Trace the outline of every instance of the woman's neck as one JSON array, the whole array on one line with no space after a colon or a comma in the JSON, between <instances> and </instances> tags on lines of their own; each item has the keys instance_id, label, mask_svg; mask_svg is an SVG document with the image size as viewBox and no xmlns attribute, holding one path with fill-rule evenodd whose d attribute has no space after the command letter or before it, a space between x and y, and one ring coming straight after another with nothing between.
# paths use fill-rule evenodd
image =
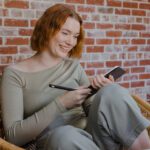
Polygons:
<instances>
[{"instance_id":1,"label":"woman's neck","mask_svg":"<svg viewBox=\"0 0 150 150\"><path fill-rule=\"evenodd\" d=\"M43 52L35 54L33 57L34 60L39 63L39 65L44 67L45 68L49 68L56 65L57 64L61 61L62 61L63 58L55 58L50 55L48 51L43 51Z\"/></svg>"}]
</instances>

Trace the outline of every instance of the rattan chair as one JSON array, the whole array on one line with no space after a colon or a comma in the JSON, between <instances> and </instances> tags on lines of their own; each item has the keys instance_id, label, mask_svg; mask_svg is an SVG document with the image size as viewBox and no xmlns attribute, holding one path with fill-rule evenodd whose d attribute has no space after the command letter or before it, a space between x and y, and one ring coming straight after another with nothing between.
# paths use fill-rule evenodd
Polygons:
<instances>
[{"instance_id":1,"label":"rattan chair","mask_svg":"<svg viewBox=\"0 0 150 150\"><path fill-rule=\"evenodd\" d=\"M141 110L141 111L146 118L150 119L150 103L147 102L138 96L136 95L132 95L133 99L136 101L139 106ZM1 138L0 139L0 150L24 150L26 149L21 148L10 143ZM148 131L150 137L150 127L147 129ZM32 150L36 148L34 148L28 148L27 150Z\"/></svg>"}]
</instances>

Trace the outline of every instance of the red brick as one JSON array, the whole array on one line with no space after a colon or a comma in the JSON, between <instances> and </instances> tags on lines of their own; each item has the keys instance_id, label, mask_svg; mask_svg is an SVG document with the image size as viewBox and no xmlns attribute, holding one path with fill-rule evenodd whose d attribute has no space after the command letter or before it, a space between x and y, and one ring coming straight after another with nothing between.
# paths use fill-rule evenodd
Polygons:
<instances>
[{"instance_id":1,"label":"red brick","mask_svg":"<svg viewBox=\"0 0 150 150\"><path fill-rule=\"evenodd\" d=\"M88 15L87 14L83 14L81 15L82 19L83 20L88 20Z\"/></svg>"},{"instance_id":2,"label":"red brick","mask_svg":"<svg viewBox=\"0 0 150 150\"><path fill-rule=\"evenodd\" d=\"M136 61L126 61L122 64L126 67L128 67L131 66L129 67L133 66L137 66L138 62Z\"/></svg>"},{"instance_id":3,"label":"red brick","mask_svg":"<svg viewBox=\"0 0 150 150\"><path fill-rule=\"evenodd\" d=\"M131 69L131 73L141 73L145 71L145 67L132 67Z\"/></svg>"},{"instance_id":4,"label":"red brick","mask_svg":"<svg viewBox=\"0 0 150 150\"><path fill-rule=\"evenodd\" d=\"M136 23L142 23L143 22L143 18L141 18L137 17L136 19Z\"/></svg>"},{"instance_id":5,"label":"red brick","mask_svg":"<svg viewBox=\"0 0 150 150\"><path fill-rule=\"evenodd\" d=\"M128 2L123 2L123 7L132 8L138 8L138 3Z\"/></svg>"},{"instance_id":6,"label":"red brick","mask_svg":"<svg viewBox=\"0 0 150 150\"><path fill-rule=\"evenodd\" d=\"M32 29L19 29L19 35L24 36L31 36L33 31Z\"/></svg>"},{"instance_id":7,"label":"red brick","mask_svg":"<svg viewBox=\"0 0 150 150\"><path fill-rule=\"evenodd\" d=\"M145 25L133 24L132 23L131 29L134 30L145 30L146 29Z\"/></svg>"},{"instance_id":8,"label":"red brick","mask_svg":"<svg viewBox=\"0 0 150 150\"><path fill-rule=\"evenodd\" d=\"M75 10L75 5L73 4L67 3L69 4L65 4L66 6L73 10Z\"/></svg>"},{"instance_id":9,"label":"red brick","mask_svg":"<svg viewBox=\"0 0 150 150\"><path fill-rule=\"evenodd\" d=\"M120 85L126 88L129 88L130 86L131 85L127 82L123 83L120 83Z\"/></svg>"},{"instance_id":10,"label":"red brick","mask_svg":"<svg viewBox=\"0 0 150 150\"><path fill-rule=\"evenodd\" d=\"M129 9L115 9L115 14L122 15L130 15L131 14Z\"/></svg>"},{"instance_id":11,"label":"red brick","mask_svg":"<svg viewBox=\"0 0 150 150\"><path fill-rule=\"evenodd\" d=\"M23 20L11 19L5 19L4 21L4 25L7 26L14 26L23 27L27 27L28 25L28 21L27 20Z\"/></svg>"},{"instance_id":12,"label":"red brick","mask_svg":"<svg viewBox=\"0 0 150 150\"><path fill-rule=\"evenodd\" d=\"M5 2L5 7L12 8L18 8L25 9L29 8L29 2L25 1L15 0L16 1L12 0L7 0L3 1Z\"/></svg>"},{"instance_id":13,"label":"red brick","mask_svg":"<svg viewBox=\"0 0 150 150\"><path fill-rule=\"evenodd\" d=\"M8 16L9 14L8 9L0 8L0 16Z\"/></svg>"},{"instance_id":14,"label":"red brick","mask_svg":"<svg viewBox=\"0 0 150 150\"><path fill-rule=\"evenodd\" d=\"M144 18L144 23L146 24L150 24L150 19L148 18Z\"/></svg>"},{"instance_id":15,"label":"red brick","mask_svg":"<svg viewBox=\"0 0 150 150\"><path fill-rule=\"evenodd\" d=\"M98 68L97 71L96 75L97 74L98 75L103 74L103 75L107 73L107 72L111 70L108 69Z\"/></svg>"},{"instance_id":16,"label":"red brick","mask_svg":"<svg viewBox=\"0 0 150 150\"><path fill-rule=\"evenodd\" d=\"M95 75L95 71L93 70L85 70L85 71L88 76L92 76Z\"/></svg>"},{"instance_id":17,"label":"red brick","mask_svg":"<svg viewBox=\"0 0 150 150\"><path fill-rule=\"evenodd\" d=\"M99 5L103 5L104 4L104 0L86 0L87 5L88 4Z\"/></svg>"},{"instance_id":18,"label":"red brick","mask_svg":"<svg viewBox=\"0 0 150 150\"><path fill-rule=\"evenodd\" d=\"M118 55L113 53L113 54L110 55L110 60L116 60L118 57Z\"/></svg>"},{"instance_id":19,"label":"red brick","mask_svg":"<svg viewBox=\"0 0 150 150\"><path fill-rule=\"evenodd\" d=\"M147 94L146 98L148 103L150 104L150 94Z\"/></svg>"},{"instance_id":20,"label":"red brick","mask_svg":"<svg viewBox=\"0 0 150 150\"><path fill-rule=\"evenodd\" d=\"M97 9L98 13L103 14L101 13L107 14L111 14L115 11L114 10L113 8L99 8Z\"/></svg>"},{"instance_id":21,"label":"red brick","mask_svg":"<svg viewBox=\"0 0 150 150\"><path fill-rule=\"evenodd\" d=\"M84 23L83 26L85 29L94 29L95 27L95 23Z\"/></svg>"},{"instance_id":22,"label":"red brick","mask_svg":"<svg viewBox=\"0 0 150 150\"><path fill-rule=\"evenodd\" d=\"M2 65L4 66L0 66L0 75L2 75L3 70L4 72L5 67L7 67L7 65Z\"/></svg>"},{"instance_id":23,"label":"red brick","mask_svg":"<svg viewBox=\"0 0 150 150\"><path fill-rule=\"evenodd\" d=\"M122 3L116 0L117 1L111 0L107 0L107 6L117 7L121 7L122 5Z\"/></svg>"},{"instance_id":24,"label":"red brick","mask_svg":"<svg viewBox=\"0 0 150 150\"><path fill-rule=\"evenodd\" d=\"M100 68L104 67L104 63L100 62L87 62L87 68Z\"/></svg>"},{"instance_id":25,"label":"red brick","mask_svg":"<svg viewBox=\"0 0 150 150\"><path fill-rule=\"evenodd\" d=\"M126 81L130 81L130 82L134 80L138 80L138 75L136 74L137 75L129 74L125 74L127 75L123 77L123 80Z\"/></svg>"},{"instance_id":26,"label":"red brick","mask_svg":"<svg viewBox=\"0 0 150 150\"><path fill-rule=\"evenodd\" d=\"M150 32L142 32L141 34L140 32L140 37L145 37L150 38Z\"/></svg>"},{"instance_id":27,"label":"red brick","mask_svg":"<svg viewBox=\"0 0 150 150\"><path fill-rule=\"evenodd\" d=\"M150 65L150 59L148 60L140 60L140 65Z\"/></svg>"},{"instance_id":28,"label":"red brick","mask_svg":"<svg viewBox=\"0 0 150 150\"><path fill-rule=\"evenodd\" d=\"M12 56L5 56L1 57L1 64L9 64L13 62Z\"/></svg>"},{"instance_id":29,"label":"red brick","mask_svg":"<svg viewBox=\"0 0 150 150\"><path fill-rule=\"evenodd\" d=\"M97 29L112 29L113 28L113 24L108 24L104 23L106 24L102 23L104 24L100 23L97 23L96 26Z\"/></svg>"},{"instance_id":30,"label":"red brick","mask_svg":"<svg viewBox=\"0 0 150 150\"><path fill-rule=\"evenodd\" d=\"M131 46L126 49L130 52L133 52L138 50L138 47L136 46Z\"/></svg>"},{"instance_id":31,"label":"red brick","mask_svg":"<svg viewBox=\"0 0 150 150\"><path fill-rule=\"evenodd\" d=\"M138 59L138 60L143 58L143 53L136 53L136 59Z\"/></svg>"},{"instance_id":32,"label":"red brick","mask_svg":"<svg viewBox=\"0 0 150 150\"><path fill-rule=\"evenodd\" d=\"M8 46L6 47L0 47L0 54L16 54L17 52L17 47L15 46Z\"/></svg>"},{"instance_id":33,"label":"red brick","mask_svg":"<svg viewBox=\"0 0 150 150\"><path fill-rule=\"evenodd\" d=\"M84 0L66 0L66 3L77 3L84 4Z\"/></svg>"},{"instance_id":34,"label":"red brick","mask_svg":"<svg viewBox=\"0 0 150 150\"><path fill-rule=\"evenodd\" d=\"M147 86L150 86L150 80L147 80L146 83Z\"/></svg>"},{"instance_id":35,"label":"red brick","mask_svg":"<svg viewBox=\"0 0 150 150\"><path fill-rule=\"evenodd\" d=\"M31 27L34 27L36 24L37 20L32 20L30 21Z\"/></svg>"},{"instance_id":36,"label":"red brick","mask_svg":"<svg viewBox=\"0 0 150 150\"><path fill-rule=\"evenodd\" d=\"M90 13L95 12L95 7L85 6L78 6L77 8L78 12L83 12Z\"/></svg>"},{"instance_id":37,"label":"red brick","mask_svg":"<svg viewBox=\"0 0 150 150\"><path fill-rule=\"evenodd\" d=\"M125 45L130 43L130 40L128 39L115 39L114 42L116 44L120 44Z\"/></svg>"},{"instance_id":38,"label":"red brick","mask_svg":"<svg viewBox=\"0 0 150 150\"><path fill-rule=\"evenodd\" d=\"M137 16L146 16L146 11L142 10L132 10L132 15Z\"/></svg>"},{"instance_id":39,"label":"red brick","mask_svg":"<svg viewBox=\"0 0 150 150\"><path fill-rule=\"evenodd\" d=\"M20 46L18 51L19 51L20 54L32 54L34 52L28 47L30 46Z\"/></svg>"},{"instance_id":40,"label":"red brick","mask_svg":"<svg viewBox=\"0 0 150 150\"><path fill-rule=\"evenodd\" d=\"M146 9L150 10L150 4L146 3L140 3L139 6L140 9Z\"/></svg>"},{"instance_id":41,"label":"red brick","mask_svg":"<svg viewBox=\"0 0 150 150\"><path fill-rule=\"evenodd\" d=\"M2 19L0 19L0 27L2 24Z\"/></svg>"},{"instance_id":42,"label":"red brick","mask_svg":"<svg viewBox=\"0 0 150 150\"><path fill-rule=\"evenodd\" d=\"M86 50L88 54L89 53L100 53L104 52L104 46L88 46Z\"/></svg>"},{"instance_id":43,"label":"red brick","mask_svg":"<svg viewBox=\"0 0 150 150\"><path fill-rule=\"evenodd\" d=\"M28 38L23 38L19 37L17 38L7 38L6 41L6 45L24 45L29 44L29 42Z\"/></svg>"},{"instance_id":44,"label":"red brick","mask_svg":"<svg viewBox=\"0 0 150 150\"><path fill-rule=\"evenodd\" d=\"M106 34L107 37L118 37L122 36L122 31L107 31Z\"/></svg>"},{"instance_id":45,"label":"red brick","mask_svg":"<svg viewBox=\"0 0 150 150\"><path fill-rule=\"evenodd\" d=\"M134 82L131 82L131 87L144 87L145 83L144 81L138 81Z\"/></svg>"},{"instance_id":46,"label":"red brick","mask_svg":"<svg viewBox=\"0 0 150 150\"><path fill-rule=\"evenodd\" d=\"M2 44L2 38L0 36L0 44Z\"/></svg>"},{"instance_id":47,"label":"red brick","mask_svg":"<svg viewBox=\"0 0 150 150\"><path fill-rule=\"evenodd\" d=\"M146 44L145 39L133 39L132 42L132 44L145 44L145 42Z\"/></svg>"},{"instance_id":48,"label":"red brick","mask_svg":"<svg viewBox=\"0 0 150 150\"><path fill-rule=\"evenodd\" d=\"M126 59L127 58L126 53L119 53L119 59Z\"/></svg>"},{"instance_id":49,"label":"red brick","mask_svg":"<svg viewBox=\"0 0 150 150\"><path fill-rule=\"evenodd\" d=\"M140 51L147 52L149 52L150 50L150 45L145 45L144 47L140 48Z\"/></svg>"},{"instance_id":50,"label":"red brick","mask_svg":"<svg viewBox=\"0 0 150 150\"><path fill-rule=\"evenodd\" d=\"M129 24L115 24L115 29L128 30L132 29L131 28L131 25Z\"/></svg>"},{"instance_id":51,"label":"red brick","mask_svg":"<svg viewBox=\"0 0 150 150\"><path fill-rule=\"evenodd\" d=\"M89 45L93 45L94 43L94 39L88 38L85 39L85 44Z\"/></svg>"},{"instance_id":52,"label":"red brick","mask_svg":"<svg viewBox=\"0 0 150 150\"><path fill-rule=\"evenodd\" d=\"M112 39L97 39L96 42L96 44L103 44L107 45L112 44Z\"/></svg>"},{"instance_id":53,"label":"red brick","mask_svg":"<svg viewBox=\"0 0 150 150\"><path fill-rule=\"evenodd\" d=\"M94 15L93 13L92 17L92 21L96 21L99 22L100 20L100 16L96 14Z\"/></svg>"},{"instance_id":54,"label":"red brick","mask_svg":"<svg viewBox=\"0 0 150 150\"><path fill-rule=\"evenodd\" d=\"M150 39L148 39L147 42L147 44L150 44Z\"/></svg>"},{"instance_id":55,"label":"red brick","mask_svg":"<svg viewBox=\"0 0 150 150\"><path fill-rule=\"evenodd\" d=\"M139 77L141 79L150 79L150 73L146 73L148 74L140 74Z\"/></svg>"},{"instance_id":56,"label":"red brick","mask_svg":"<svg viewBox=\"0 0 150 150\"><path fill-rule=\"evenodd\" d=\"M121 66L122 62L120 61L106 61L106 66L108 67Z\"/></svg>"},{"instance_id":57,"label":"red brick","mask_svg":"<svg viewBox=\"0 0 150 150\"><path fill-rule=\"evenodd\" d=\"M80 62L80 64L84 69L85 67L85 62Z\"/></svg>"}]
</instances>

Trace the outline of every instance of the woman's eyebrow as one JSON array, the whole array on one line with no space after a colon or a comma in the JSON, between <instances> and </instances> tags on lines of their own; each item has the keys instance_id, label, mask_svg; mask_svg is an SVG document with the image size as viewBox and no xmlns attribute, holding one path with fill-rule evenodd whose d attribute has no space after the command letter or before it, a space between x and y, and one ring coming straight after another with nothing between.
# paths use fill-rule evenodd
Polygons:
<instances>
[{"instance_id":1,"label":"woman's eyebrow","mask_svg":"<svg viewBox=\"0 0 150 150\"><path fill-rule=\"evenodd\" d=\"M64 31L68 31L67 32L71 33L73 32L68 29L61 29ZM77 35L81 34L77 32L78 33L74 33Z\"/></svg>"}]
</instances>

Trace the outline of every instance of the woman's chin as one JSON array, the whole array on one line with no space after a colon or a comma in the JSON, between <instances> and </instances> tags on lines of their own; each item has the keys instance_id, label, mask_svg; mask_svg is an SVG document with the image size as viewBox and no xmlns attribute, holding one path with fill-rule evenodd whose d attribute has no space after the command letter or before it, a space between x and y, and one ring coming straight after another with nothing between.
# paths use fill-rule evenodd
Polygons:
<instances>
[{"instance_id":1,"label":"woman's chin","mask_svg":"<svg viewBox=\"0 0 150 150\"><path fill-rule=\"evenodd\" d=\"M64 58L68 57L68 53L64 53L59 55L60 58Z\"/></svg>"}]
</instances>

